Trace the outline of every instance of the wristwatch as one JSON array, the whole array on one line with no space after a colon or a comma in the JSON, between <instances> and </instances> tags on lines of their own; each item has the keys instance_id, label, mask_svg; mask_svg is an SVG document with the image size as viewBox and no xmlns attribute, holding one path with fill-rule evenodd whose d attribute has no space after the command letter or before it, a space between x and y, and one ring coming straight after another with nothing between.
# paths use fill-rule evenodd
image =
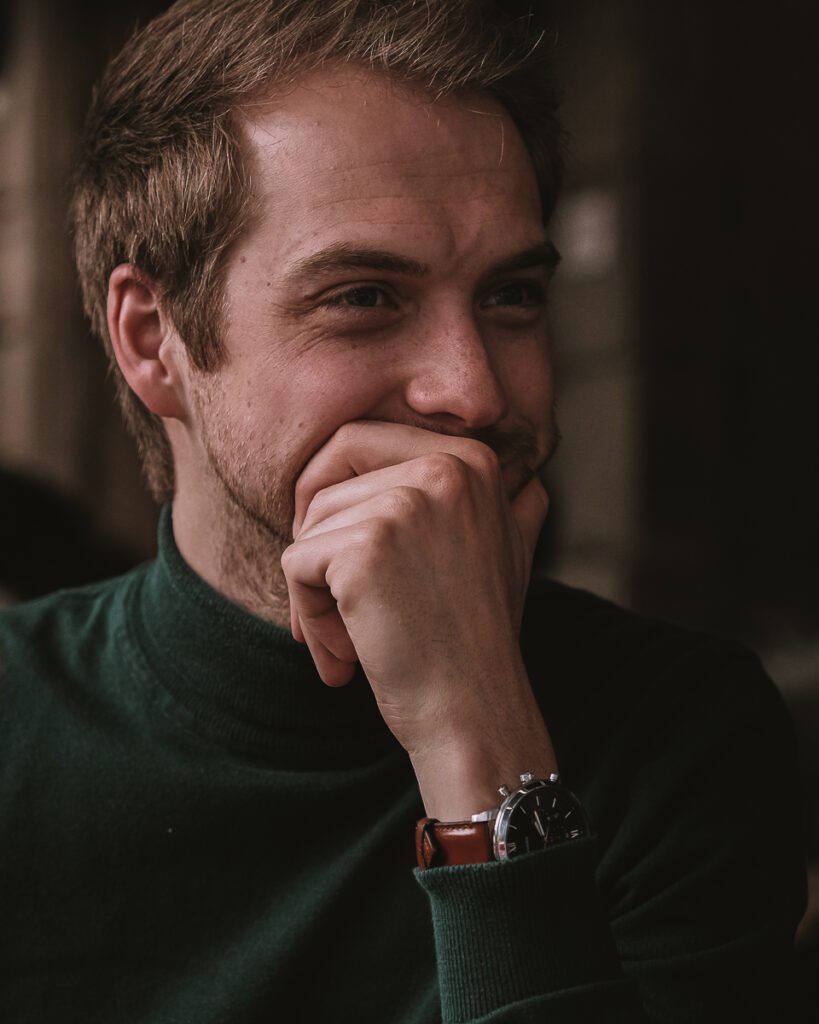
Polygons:
<instances>
[{"instance_id":1,"label":"wristwatch","mask_svg":"<svg viewBox=\"0 0 819 1024\"><path fill-rule=\"evenodd\" d=\"M546 779L537 779L529 772L520 775L520 788L511 792L503 785L498 790L503 799L499 808L473 815L471 821L441 822L432 818L422 818L416 825L416 851L418 866L423 868L502 861L556 844L583 838L589 833L588 823L580 801L560 783L559 775L553 773Z\"/></svg>"}]
</instances>

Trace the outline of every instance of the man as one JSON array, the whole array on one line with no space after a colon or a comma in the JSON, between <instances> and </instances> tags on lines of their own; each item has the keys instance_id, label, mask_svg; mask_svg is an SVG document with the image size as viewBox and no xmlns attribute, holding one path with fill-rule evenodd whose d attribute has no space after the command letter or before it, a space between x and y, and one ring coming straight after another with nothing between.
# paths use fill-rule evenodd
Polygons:
<instances>
[{"instance_id":1,"label":"man","mask_svg":"<svg viewBox=\"0 0 819 1024\"><path fill-rule=\"evenodd\" d=\"M592 597L549 584L528 589L533 550L548 504L537 474L556 446L545 296L556 259L546 228L560 179L557 129L536 21L492 3L336 0L183 0L134 39L110 68L94 99L73 206L78 264L89 313L117 368L121 398L163 511L159 560L123 578L8 612L3 625L4 1019L42 1021L394 1021L745 1020L783 1005L789 944L803 902L792 747L781 703L752 658L728 645L643 621Z\"/></svg>"}]
</instances>

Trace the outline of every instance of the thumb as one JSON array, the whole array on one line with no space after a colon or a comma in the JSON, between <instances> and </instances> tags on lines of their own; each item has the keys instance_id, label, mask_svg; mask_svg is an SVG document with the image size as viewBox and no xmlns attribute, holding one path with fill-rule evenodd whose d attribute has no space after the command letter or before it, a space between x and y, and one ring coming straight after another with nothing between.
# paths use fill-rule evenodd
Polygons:
<instances>
[{"instance_id":1,"label":"thumb","mask_svg":"<svg viewBox=\"0 0 819 1024\"><path fill-rule=\"evenodd\" d=\"M549 509L549 497L543 485L538 477L533 477L514 498L511 505L512 512L521 534L527 558L527 565L531 565L537 540Z\"/></svg>"}]
</instances>

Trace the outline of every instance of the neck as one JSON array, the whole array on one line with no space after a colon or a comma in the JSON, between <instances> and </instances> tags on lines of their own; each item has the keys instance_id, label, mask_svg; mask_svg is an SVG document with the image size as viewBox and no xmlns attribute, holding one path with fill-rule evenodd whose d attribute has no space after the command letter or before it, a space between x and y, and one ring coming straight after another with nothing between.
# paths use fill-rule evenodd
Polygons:
<instances>
[{"instance_id":1,"label":"neck","mask_svg":"<svg viewBox=\"0 0 819 1024\"><path fill-rule=\"evenodd\" d=\"M212 587L233 602L258 617L289 630L290 618L288 591L281 566L281 556L288 543L269 528L252 517L226 493L207 505L189 500L183 493L175 496L173 502L173 529L175 541L181 555L192 569Z\"/></svg>"}]
</instances>

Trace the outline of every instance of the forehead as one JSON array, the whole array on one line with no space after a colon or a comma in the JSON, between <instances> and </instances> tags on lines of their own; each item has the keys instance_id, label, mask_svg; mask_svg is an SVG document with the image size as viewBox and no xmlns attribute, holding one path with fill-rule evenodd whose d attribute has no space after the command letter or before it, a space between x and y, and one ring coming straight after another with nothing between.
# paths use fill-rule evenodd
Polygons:
<instances>
[{"instance_id":1,"label":"forehead","mask_svg":"<svg viewBox=\"0 0 819 1024\"><path fill-rule=\"evenodd\" d=\"M384 243L400 240L411 246L413 236L440 236L453 252L501 230L528 236L523 241L534 244L542 237L541 206L530 157L511 118L497 100L485 93L460 94L436 99L419 90L397 84L385 76L357 68L337 67L312 73L284 94L243 110L260 207L260 227L275 238L278 258L298 257L320 234L322 242L373 241L372 231L380 232Z\"/></svg>"}]
</instances>

